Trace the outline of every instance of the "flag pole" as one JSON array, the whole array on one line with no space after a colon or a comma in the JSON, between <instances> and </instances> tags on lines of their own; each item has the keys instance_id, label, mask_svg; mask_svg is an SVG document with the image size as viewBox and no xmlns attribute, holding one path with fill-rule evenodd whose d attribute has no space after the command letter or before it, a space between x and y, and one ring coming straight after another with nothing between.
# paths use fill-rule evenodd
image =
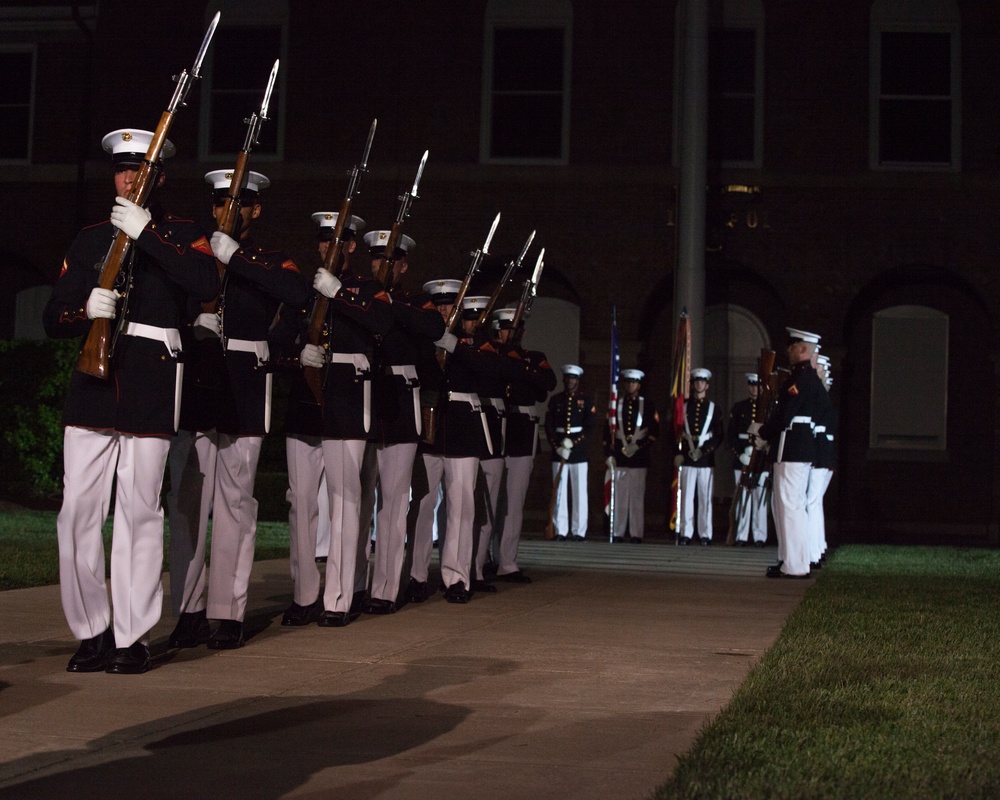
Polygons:
<instances>
[{"instance_id":1,"label":"flag pole","mask_svg":"<svg viewBox=\"0 0 1000 800\"><path fill-rule=\"evenodd\" d=\"M612 305L612 325L610 371L609 401L607 410L609 435L609 456L607 461L606 484L606 510L609 520L609 542L613 542L615 533L616 515L616 462L614 456L615 441L617 432L617 390L620 362L618 342L616 306Z\"/></svg>"}]
</instances>

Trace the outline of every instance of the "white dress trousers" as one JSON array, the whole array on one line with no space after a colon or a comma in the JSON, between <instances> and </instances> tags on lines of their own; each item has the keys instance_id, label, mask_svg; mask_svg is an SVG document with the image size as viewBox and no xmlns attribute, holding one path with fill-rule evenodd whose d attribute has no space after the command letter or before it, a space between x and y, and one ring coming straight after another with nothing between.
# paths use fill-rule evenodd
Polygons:
<instances>
[{"instance_id":1,"label":"white dress trousers","mask_svg":"<svg viewBox=\"0 0 1000 800\"><path fill-rule=\"evenodd\" d=\"M170 441L167 437L145 437L67 426L64 431L64 500L57 518L61 596L65 617L74 636L81 640L96 637L109 627L112 607L116 648L127 648L137 641L146 639L162 613L163 513L160 494ZM105 574L105 554L101 531L109 509L113 478L117 477L111 560L111 602L109 606Z\"/></svg>"},{"instance_id":2,"label":"white dress trousers","mask_svg":"<svg viewBox=\"0 0 1000 800\"><path fill-rule=\"evenodd\" d=\"M255 479L263 437L219 434L216 468L215 495L213 503L211 555L209 573L207 616L212 619L244 621L249 583L255 551L258 503L253 494Z\"/></svg>"},{"instance_id":3,"label":"white dress trousers","mask_svg":"<svg viewBox=\"0 0 1000 800\"><path fill-rule=\"evenodd\" d=\"M575 536L586 537L588 522L588 503L587 490L588 468L587 462L580 463L567 463L563 464L556 492L557 496L553 516L554 528L557 536L564 537L571 533ZM559 474L559 463L553 462L552 467L553 482ZM569 507L569 495L572 501L572 530L570 530Z\"/></svg>"},{"instance_id":4,"label":"white dress trousers","mask_svg":"<svg viewBox=\"0 0 1000 800\"><path fill-rule=\"evenodd\" d=\"M682 518L681 535L688 539L692 538L695 532L695 503L697 494L697 518L699 535L705 539L712 539L712 496L714 480L714 469L709 467L701 467L681 466L680 471L680 486L682 510Z\"/></svg>"}]
</instances>

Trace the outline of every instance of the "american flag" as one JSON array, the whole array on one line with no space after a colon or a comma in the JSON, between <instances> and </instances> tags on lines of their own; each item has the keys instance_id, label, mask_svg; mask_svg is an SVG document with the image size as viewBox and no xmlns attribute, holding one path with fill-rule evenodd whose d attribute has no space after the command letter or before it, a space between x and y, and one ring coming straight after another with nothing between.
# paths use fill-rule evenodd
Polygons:
<instances>
[{"instance_id":1,"label":"american flag","mask_svg":"<svg viewBox=\"0 0 1000 800\"><path fill-rule=\"evenodd\" d=\"M610 375L609 402L607 411L609 432L612 445L612 452L617 431L617 403L618 399L617 390L620 366L616 312L614 305L612 311L613 319L612 323L611 346ZM604 512L611 517L612 488L613 472L608 467L605 475L604 496Z\"/></svg>"}]
</instances>

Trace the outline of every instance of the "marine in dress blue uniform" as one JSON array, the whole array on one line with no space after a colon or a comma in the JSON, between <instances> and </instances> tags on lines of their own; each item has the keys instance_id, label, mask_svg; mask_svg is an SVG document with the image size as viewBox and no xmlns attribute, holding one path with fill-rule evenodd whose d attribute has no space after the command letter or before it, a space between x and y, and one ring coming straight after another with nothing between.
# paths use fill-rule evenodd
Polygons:
<instances>
[{"instance_id":1,"label":"marine in dress blue uniform","mask_svg":"<svg viewBox=\"0 0 1000 800\"><path fill-rule=\"evenodd\" d=\"M526 350L514 340L513 323L516 309L503 308L494 313L499 329L502 378L506 383L506 425L505 448L506 480L506 510L499 533L497 580L515 583L528 583L531 579L520 570L517 560L518 549L522 531L525 499L537 449L542 403L557 383L554 371L542 352Z\"/></svg>"},{"instance_id":2,"label":"marine in dress blue uniform","mask_svg":"<svg viewBox=\"0 0 1000 800\"><path fill-rule=\"evenodd\" d=\"M640 394L641 382L646 375L642 370L625 368L620 374L621 394L616 405L616 432L614 440L606 443L607 453L614 458L616 474L616 490L615 529L612 533L613 541L641 543L644 535L644 498L650 459L650 448L661 432L658 412L652 400Z\"/></svg>"},{"instance_id":3,"label":"marine in dress blue uniform","mask_svg":"<svg viewBox=\"0 0 1000 800\"><path fill-rule=\"evenodd\" d=\"M746 377L749 396L733 404L726 432L727 443L740 465L749 465L753 447L750 442L749 430L755 419L758 409L761 381L757 373L746 373ZM762 470L755 478L755 483L749 489L742 511L736 519L735 541L738 546L746 546L751 535L756 546L763 546L767 538L767 497L766 484L770 474L767 470ZM742 476L741 468L735 468L735 483L738 487Z\"/></svg>"},{"instance_id":4,"label":"marine in dress blue uniform","mask_svg":"<svg viewBox=\"0 0 1000 800\"><path fill-rule=\"evenodd\" d=\"M681 518L681 537L678 543L687 544L692 541L695 530L695 505L697 500L697 527L702 545L708 545L711 541L713 532L712 509L712 497L714 481L715 450L723 444L724 428L722 414L714 402L707 399L707 389L712 376L710 371L704 368L691 370L692 397L685 402L685 415L683 436L678 444L679 452L675 459L680 468Z\"/></svg>"},{"instance_id":5,"label":"marine in dress blue uniform","mask_svg":"<svg viewBox=\"0 0 1000 800\"><path fill-rule=\"evenodd\" d=\"M401 286L402 276L409 270L409 258L416 245L412 237L401 235L388 280L393 312L392 323L387 333L377 341L375 352L376 373L373 379L374 437L367 447L375 450L378 486L376 535L371 584L365 612L378 615L394 613L400 600L400 585L404 563L411 480L415 458L423 430L420 396L422 380L437 369L434 343L445 332L445 323L427 293L407 291ZM391 232L382 230L366 234L373 271L379 268Z\"/></svg>"},{"instance_id":6,"label":"marine in dress blue uniform","mask_svg":"<svg viewBox=\"0 0 1000 800\"><path fill-rule=\"evenodd\" d=\"M820 338L817 334L788 327L789 340L787 350L791 371L778 393L776 407L763 427L751 426L752 441L755 447L768 446L773 465L773 512L778 542L778 563L767 569L767 577L807 578L810 574L809 549L809 524L806 506L809 475L816 458L815 424L828 398L811 361Z\"/></svg>"},{"instance_id":7,"label":"marine in dress blue uniform","mask_svg":"<svg viewBox=\"0 0 1000 800\"><path fill-rule=\"evenodd\" d=\"M180 332L190 297L203 302L215 297L219 284L210 244L194 221L168 215L153 201L146 210L128 200L133 181L154 135L148 131L121 128L106 135L101 144L112 157L116 197L110 220L83 229L72 243L43 314L44 329L51 338L84 337L95 318L116 320L107 380L74 371L64 407L64 500L57 519L62 603L72 633L83 642L66 669L76 672L144 673L149 667L148 636L162 611L163 515L159 497L169 444L178 427L182 380L182 346ZM98 287L101 264L118 229L132 240L114 289ZM111 567L111 603L107 596L102 528L117 477ZM174 145L165 141L161 154L164 159L174 154ZM157 165L156 186L163 183L162 165Z\"/></svg>"},{"instance_id":8,"label":"marine in dress blue uniform","mask_svg":"<svg viewBox=\"0 0 1000 800\"><path fill-rule=\"evenodd\" d=\"M565 391L553 395L549 400L545 420L546 437L552 449L552 473L556 488L556 500L553 516L553 524L557 540L565 540L571 536L574 540L581 541L586 537L589 513L587 488L589 444L596 420L596 411L592 398L579 390L583 370L579 365L567 364L561 367ZM570 499L572 503L572 514L570 515Z\"/></svg>"}]
</instances>

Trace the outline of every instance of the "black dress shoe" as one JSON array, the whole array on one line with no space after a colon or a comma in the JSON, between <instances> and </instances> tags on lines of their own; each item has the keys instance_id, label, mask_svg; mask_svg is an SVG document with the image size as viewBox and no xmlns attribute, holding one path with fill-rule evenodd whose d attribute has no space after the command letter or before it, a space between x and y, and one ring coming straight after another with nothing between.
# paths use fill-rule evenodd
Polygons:
<instances>
[{"instance_id":1,"label":"black dress shoe","mask_svg":"<svg viewBox=\"0 0 1000 800\"><path fill-rule=\"evenodd\" d=\"M585 537L581 535L573 535L572 538L575 541L584 541Z\"/></svg>"},{"instance_id":2,"label":"black dress shoe","mask_svg":"<svg viewBox=\"0 0 1000 800\"><path fill-rule=\"evenodd\" d=\"M417 603L422 603L428 598L427 589L427 583L419 581L411 578L406 590L406 597L408 602Z\"/></svg>"},{"instance_id":3,"label":"black dress shoe","mask_svg":"<svg viewBox=\"0 0 1000 800\"><path fill-rule=\"evenodd\" d=\"M314 561L318 564L326 564L328 560L328 556L317 556Z\"/></svg>"},{"instance_id":4,"label":"black dress shoe","mask_svg":"<svg viewBox=\"0 0 1000 800\"><path fill-rule=\"evenodd\" d=\"M810 565L810 570L817 570L822 568L822 564L819 562L811 562Z\"/></svg>"},{"instance_id":5,"label":"black dress shoe","mask_svg":"<svg viewBox=\"0 0 1000 800\"><path fill-rule=\"evenodd\" d=\"M284 612L281 623L282 626L294 627L305 626L318 619L323 610L321 600L317 599L314 603L306 606L299 605L293 601L289 607Z\"/></svg>"},{"instance_id":6,"label":"black dress shoe","mask_svg":"<svg viewBox=\"0 0 1000 800\"><path fill-rule=\"evenodd\" d=\"M465 588L463 583L459 581L446 589L444 595L447 602L458 604L467 604L470 599L470 592Z\"/></svg>"},{"instance_id":7,"label":"black dress shoe","mask_svg":"<svg viewBox=\"0 0 1000 800\"><path fill-rule=\"evenodd\" d=\"M195 612L184 612L179 615L178 621L168 640L168 647L173 648L193 648L207 642L211 634L211 630L206 617L206 610Z\"/></svg>"},{"instance_id":8,"label":"black dress shoe","mask_svg":"<svg viewBox=\"0 0 1000 800\"><path fill-rule=\"evenodd\" d=\"M474 580L472 586L472 592L495 593L499 590L491 583L484 580Z\"/></svg>"},{"instance_id":9,"label":"black dress shoe","mask_svg":"<svg viewBox=\"0 0 1000 800\"><path fill-rule=\"evenodd\" d=\"M138 641L126 648L117 648L112 659L106 669L106 673L117 674L143 674L150 668L150 660L148 646Z\"/></svg>"},{"instance_id":10,"label":"black dress shoe","mask_svg":"<svg viewBox=\"0 0 1000 800\"><path fill-rule=\"evenodd\" d=\"M761 541L755 541L754 546L758 548L762 548L765 546L765 542Z\"/></svg>"},{"instance_id":11,"label":"black dress shoe","mask_svg":"<svg viewBox=\"0 0 1000 800\"><path fill-rule=\"evenodd\" d=\"M483 567L483 574L485 578L489 578L493 577L497 574L498 568L498 564L492 560L488 560Z\"/></svg>"},{"instance_id":12,"label":"black dress shoe","mask_svg":"<svg viewBox=\"0 0 1000 800\"><path fill-rule=\"evenodd\" d=\"M66 668L67 672L93 672L104 671L107 667L115 653L115 642L113 632L110 627L102 633L94 637L82 641L74 655L70 659Z\"/></svg>"},{"instance_id":13,"label":"black dress shoe","mask_svg":"<svg viewBox=\"0 0 1000 800\"><path fill-rule=\"evenodd\" d=\"M243 628L243 622L236 620L221 620L217 629L210 637L207 644L208 649L223 650L237 649L242 647L244 643Z\"/></svg>"},{"instance_id":14,"label":"black dress shoe","mask_svg":"<svg viewBox=\"0 0 1000 800\"><path fill-rule=\"evenodd\" d=\"M348 615L352 621L361 616L368 604L369 600L369 593L365 590L354 592Z\"/></svg>"},{"instance_id":15,"label":"black dress shoe","mask_svg":"<svg viewBox=\"0 0 1000 800\"><path fill-rule=\"evenodd\" d=\"M776 564L767 567L766 572L766 577L773 578L778 578L782 577L783 573L781 571L781 564Z\"/></svg>"},{"instance_id":16,"label":"black dress shoe","mask_svg":"<svg viewBox=\"0 0 1000 800\"><path fill-rule=\"evenodd\" d=\"M701 537L700 541L702 546L710 546L711 542L711 538Z\"/></svg>"},{"instance_id":17,"label":"black dress shoe","mask_svg":"<svg viewBox=\"0 0 1000 800\"><path fill-rule=\"evenodd\" d=\"M612 543L622 543L626 540L622 537L618 536L613 536L612 539Z\"/></svg>"},{"instance_id":18,"label":"black dress shoe","mask_svg":"<svg viewBox=\"0 0 1000 800\"><path fill-rule=\"evenodd\" d=\"M562 541L567 541L569 537L566 535L558 535L555 540Z\"/></svg>"},{"instance_id":19,"label":"black dress shoe","mask_svg":"<svg viewBox=\"0 0 1000 800\"><path fill-rule=\"evenodd\" d=\"M320 617L317 624L321 627L345 627L350 623L351 619L347 612L338 612L324 611Z\"/></svg>"},{"instance_id":20,"label":"black dress shoe","mask_svg":"<svg viewBox=\"0 0 1000 800\"><path fill-rule=\"evenodd\" d=\"M387 615L395 613L397 609L396 604L391 601L378 598L371 598L365 607L364 613L371 615Z\"/></svg>"},{"instance_id":21,"label":"black dress shoe","mask_svg":"<svg viewBox=\"0 0 1000 800\"><path fill-rule=\"evenodd\" d=\"M643 543L643 539L638 537L630 537L629 542L633 544L641 544Z\"/></svg>"},{"instance_id":22,"label":"black dress shoe","mask_svg":"<svg viewBox=\"0 0 1000 800\"><path fill-rule=\"evenodd\" d=\"M503 574L498 574L495 580L513 583L526 584L531 583L531 578L520 571L515 571L515 572Z\"/></svg>"},{"instance_id":23,"label":"black dress shoe","mask_svg":"<svg viewBox=\"0 0 1000 800\"><path fill-rule=\"evenodd\" d=\"M681 536L678 540L677 544L681 546L688 546L690 543L690 538L688 537Z\"/></svg>"}]
</instances>

